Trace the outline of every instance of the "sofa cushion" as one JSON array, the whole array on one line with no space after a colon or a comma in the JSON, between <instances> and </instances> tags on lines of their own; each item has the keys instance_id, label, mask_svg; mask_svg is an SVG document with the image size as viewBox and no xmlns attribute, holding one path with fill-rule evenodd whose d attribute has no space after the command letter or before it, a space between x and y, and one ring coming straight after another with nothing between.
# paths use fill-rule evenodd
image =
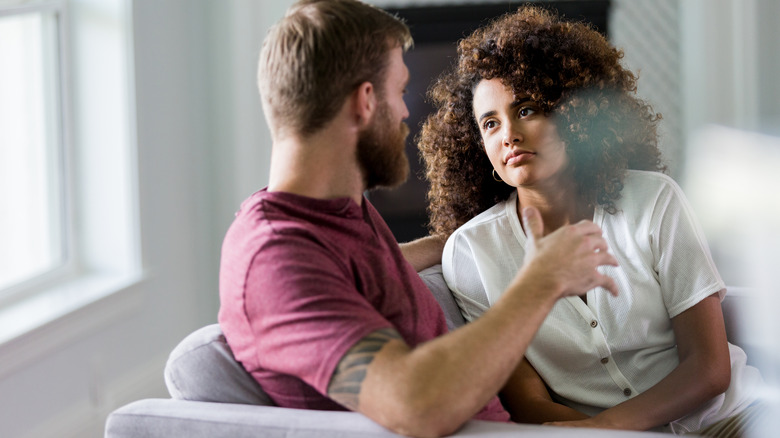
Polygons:
<instances>
[{"instance_id":1,"label":"sofa cushion","mask_svg":"<svg viewBox=\"0 0 780 438\"><path fill-rule=\"evenodd\" d=\"M260 386L234 357L218 324L213 324L197 330L181 341L171 353L167 362L164 373L166 385L172 398L185 400L262 405L275 405Z\"/></svg>"},{"instance_id":2,"label":"sofa cushion","mask_svg":"<svg viewBox=\"0 0 780 438\"><path fill-rule=\"evenodd\" d=\"M198 401L261 405L275 405L260 386L234 357L218 324L213 324L197 330L186 337L171 353L165 368L165 381L169 392L174 399ZM449 329L457 328L465 323L454 300L442 276L441 266L437 265L419 272L421 277L443 309Z\"/></svg>"},{"instance_id":3,"label":"sofa cushion","mask_svg":"<svg viewBox=\"0 0 780 438\"><path fill-rule=\"evenodd\" d=\"M444 312L448 327L451 331L465 324L465 321L443 277L441 265L435 265L420 272L419 274L421 278L432 293Z\"/></svg>"}]
</instances>

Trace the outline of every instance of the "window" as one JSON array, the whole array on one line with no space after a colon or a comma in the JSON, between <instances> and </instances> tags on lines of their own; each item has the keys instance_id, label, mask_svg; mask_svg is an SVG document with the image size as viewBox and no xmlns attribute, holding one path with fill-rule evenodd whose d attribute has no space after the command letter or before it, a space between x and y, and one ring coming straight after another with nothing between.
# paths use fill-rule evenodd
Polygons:
<instances>
[{"instance_id":1,"label":"window","mask_svg":"<svg viewBox=\"0 0 780 438\"><path fill-rule=\"evenodd\" d=\"M0 296L7 296L14 288L63 266L66 261L66 234L64 227L63 201L65 182L63 159L64 138L60 124L62 117L59 42L62 3L55 1L7 1L0 1L0 114L0 243Z\"/></svg>"},{"instance_id":2,"label":"window","mask_svg":"<svg viewBox=\"0 0 780 438\"><path fill-rule=\"evenodd\" d=\"M33 360L45 347L33 349L24 335L35 331L38 340L43 332L62 343L59 327L68 326L67 336L76 336L95 326L107 312L113 312L119 301L122 312L131 312L139 289L131 287L143 279L140 251L135 134L131 9L130 0L0 0L0 372ZM91 311L75 312L89 307Z\"/></svg>"}]
</instances>

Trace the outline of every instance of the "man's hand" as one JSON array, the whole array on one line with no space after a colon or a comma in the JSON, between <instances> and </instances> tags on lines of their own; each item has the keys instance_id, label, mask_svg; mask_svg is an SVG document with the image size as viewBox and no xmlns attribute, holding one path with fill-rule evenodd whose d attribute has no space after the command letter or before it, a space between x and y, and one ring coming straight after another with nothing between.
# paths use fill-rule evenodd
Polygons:
<instances>
[{"instance_id":1,"label":"man's hand","mask_svg":"<svg viewBox=\"0 0 780 438\"><path fill-rule=\"evenodd\" d=\"M523 266L519 273L532 272L549 287L560 292L559 297L581 295L596 287L603 287L613 295L618 295L617 287L613 279L598 272L597 267L604 265L618 266L617 260L608 251L607 241L603 238L601 228L590 221L582 221L572 225L567 225L546 236L543 235L543 223L539 211L532 207L525 207L522 212L524 228L529 241Z\"/></svg>"}]
</instances>

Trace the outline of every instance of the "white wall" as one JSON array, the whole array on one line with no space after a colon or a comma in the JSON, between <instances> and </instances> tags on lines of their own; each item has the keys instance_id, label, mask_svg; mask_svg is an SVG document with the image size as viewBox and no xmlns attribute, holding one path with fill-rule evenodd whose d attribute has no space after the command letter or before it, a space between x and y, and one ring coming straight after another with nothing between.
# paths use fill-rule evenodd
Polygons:
<instances>
[{"instance_id":1,"label":"white wall","mask_svg":"<svg viewBox=\"0 0 780 438\"><path fill-rule=\"evenodd\" d=\"M623 64L639 76L637 91L638 95L650 103L655 111L664 116L658 131L660 135L659 143L671 176L675 177L679 176L683 163L684 155L681 89L681 64L679 0L658 0L651 2L639 2L632 0L613 0L609 18L610 42L624 51Z\"/></svg>"},{"instance_id":2,"label":"white wall","mask_svg":"<svg viewBox=\"0 0 780 438\"><path fill-rule=\"evenodd\" d=\"M266 30L281 18L294 0L230 0L208 3L209 17L214 20L209 27L210 52L208 85L212 105L210 109L212 133L210 154L217 174L213 189L218 194L215 206L219 211L214 226L220 241L241 201L255 191L267 185L271 148L270 133L263 115L256 83L257 60Z\"/></svg>"},{"instance_id":3,"label":"white wall","mask_svg":"<svg viewBox=\"0 0 780 438\"><path fill-rule=\"evenodd\" d=\"M780 74L780 29L777 25L777 18L780 14L780 4L774 0L680 0L682 54L683 58L683 99L685 107L684 117L688 133L692 133L709 123L717 123L740 129L780 134L780 86L776 83Z\"/></svg>"},{"instance_id":4,"label":"white wall","mask_svg":"<svg viewBox=\"0 0 780 438\"><path fill-rule=\"evenodd\" d=\"M780 14L780 4L773 0L680 0L682 75L681 99L683 104L683 118L686 145L690 146L708 126L715 124L746 131L759 132L776 136L780 135L780 85L776 82L780 74L780 29L777 25L777 18ZM743 276L736 261L747 256L729 249L737 247L736 234L718 232L708 226L718 212L704 211L700 206L708 202L692 191L689 197L705 229L715 260L726 283L732 285L743 285ZM738 145L733 145L732 156L725 154L718 157L724 163L734 162L735 167L732 173L718 173L715 177L727 182L745 171L735 164L745 160ZM710 160L708 148L698 147L694 149L686 146L685 157L690 174L696 174L697 165ZM762 197L771 203L776 197L775 188L755 185L749 195ZM762 206L757 204L755 209L744 210L741 226L751 228L754 211L761 211ZM723 206L734 206L737 200L721 195L720 200ZM697 182L685 180L693 176L685 176L682 180L683 190ZM745 182L733 181L735 186Z\"/></svg>"}]
</instances>

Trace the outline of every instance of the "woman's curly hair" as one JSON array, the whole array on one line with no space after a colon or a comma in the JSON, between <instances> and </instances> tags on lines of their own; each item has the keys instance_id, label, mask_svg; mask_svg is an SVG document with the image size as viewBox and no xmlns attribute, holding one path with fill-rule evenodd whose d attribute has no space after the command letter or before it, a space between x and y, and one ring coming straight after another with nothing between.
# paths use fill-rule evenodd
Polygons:
<instances>
[{"instance_id":1,"label":"woman's curly hair","mask_svg":"<svg viewBox=\"0 0 780 438\"><path fill-rule=\"evenodd\" d=\"M497 78L512 88L516 95L528 95L556 125L560 137L565 143L569 161L567 169L573 176L579 190L579 199L591 207L600 204L609 213L616 213L615 200L619 199L627 168L665 172L657 142L657 123L660 118L647 103L636 96L636 76L620 64L623 52L612 47L602 35L586 24L564 21L556 15L538 7L522 7L518 11L503 16L458 42L458 63L437 80L427 94L437 109L424 123L418 141L430 186L428 195L431 233L438 235L448 235L471 218L509 196L516 188L492 179L492 166L485 151L472 109L473 90L481 80Z\"/></svg>"}]
</instances>

